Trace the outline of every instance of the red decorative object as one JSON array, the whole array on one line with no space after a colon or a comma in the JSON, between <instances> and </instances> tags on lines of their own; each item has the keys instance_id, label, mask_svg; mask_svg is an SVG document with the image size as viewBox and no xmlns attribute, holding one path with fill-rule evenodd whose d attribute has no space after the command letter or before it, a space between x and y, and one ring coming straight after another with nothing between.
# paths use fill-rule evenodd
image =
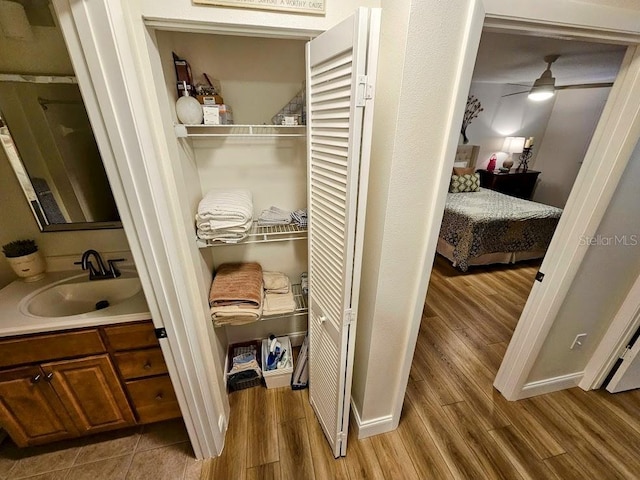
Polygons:
<instances>
[{"instance_id":1,"label":"red decorative object","mask_svg":"<svg viewBox=\"0 0 640 480\"><path fill-rule=\"evenodd\" d=\"M487 166L487 170L490 171L491 171L495 170L496 166L497 158L494 153L490 158Z\"/></svg>"}]
</instances>

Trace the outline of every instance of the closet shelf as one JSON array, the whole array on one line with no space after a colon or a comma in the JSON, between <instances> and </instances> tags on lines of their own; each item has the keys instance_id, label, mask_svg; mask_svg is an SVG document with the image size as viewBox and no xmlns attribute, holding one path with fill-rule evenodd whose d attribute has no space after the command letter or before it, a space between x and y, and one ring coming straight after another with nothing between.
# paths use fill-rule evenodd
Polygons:
<instances>
[{"instance_id":1,"label":"closet shelf","mask_svg":"<svg viewBox=\"0 0 640 480\"><path fill-rule=\"evenodd\" d=\"M292 284L291 287L296 307L294 311L286 314L264 315L257 321L267 321L282 318L307 315L308 313L308 301L307 297L302 291L301 284ZM224 327L233 327L233 324L219 325L213 325L217 328Z\"/></svg>"},{"instance_id":2,"label":"closet shelf","mask_svg":"<svg viewBox=\"0 0 640 480\"><path fill-rule=\"evenodd\" d=\"M220 137L306 137L306 125L289 126L279 125L191 125L175 124L174 128L177 138Z\"/></svg>"},{"instance_id":3,"label":"closet shelf","mask_svg":"<svg viewBox=\"0 0 640 480\"><path fill-rule=\"evenodd\" d=\"M294 224L269 226L259 226L255 220L250 230L247 238L237 243L228 243L197 238L196 241L198 247L203 248L221 246L243 245L253 243L263 243L307 239L307 229L304 229Z\"/></svg>"}]
</instances>

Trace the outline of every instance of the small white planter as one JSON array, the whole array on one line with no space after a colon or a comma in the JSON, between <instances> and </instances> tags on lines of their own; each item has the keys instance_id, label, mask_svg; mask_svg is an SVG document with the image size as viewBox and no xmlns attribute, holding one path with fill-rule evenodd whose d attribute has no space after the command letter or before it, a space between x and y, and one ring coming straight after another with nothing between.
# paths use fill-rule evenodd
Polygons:
<instances>
[{"instance_id":1,"label":"small white planter","mask_svg":"<svg viewBox=\"0 0 640 480\"><path fill-rule=\"evenodd\" d=\"M37 251L31 254L19 257L7 258L8 262L14 271L19 277L23 278L25 282L35 282L45 277L44 273L46 270L46 263L40 251Z\"/></svg>"}]
</instances>

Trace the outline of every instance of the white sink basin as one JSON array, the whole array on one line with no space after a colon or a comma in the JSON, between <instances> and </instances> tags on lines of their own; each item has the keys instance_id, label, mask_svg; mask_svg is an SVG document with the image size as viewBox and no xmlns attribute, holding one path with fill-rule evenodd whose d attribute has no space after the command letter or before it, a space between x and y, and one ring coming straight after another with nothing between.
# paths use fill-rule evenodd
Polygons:
<instances>
[{"instance_id":1,"label":"white sink basin","mask_svg":"<svg viewBox=\"0 0 640 480\"><path fill-rule=\"evenodd\" d=\"M123 272L122 276L117 278L89 281L86 273L50 284L45 287L34 292L22 300L20 307L21 313L35 317L57 318L81 315L98 310L103 310L106 315L111 307L124 303L141 292L141 284L139 278L131 273Z\"/></svg>"}]
</instances>

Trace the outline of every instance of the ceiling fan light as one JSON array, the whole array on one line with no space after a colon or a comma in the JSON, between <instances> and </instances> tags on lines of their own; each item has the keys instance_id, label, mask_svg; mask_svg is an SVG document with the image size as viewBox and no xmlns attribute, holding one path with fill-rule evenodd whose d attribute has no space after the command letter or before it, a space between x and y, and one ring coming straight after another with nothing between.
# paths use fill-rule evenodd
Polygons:
<instances>
[{"instance_id":1,"label":"ceiling fan light","mask_svg":"<svg viewBox=\"0 0 640 480\"><path fill-rule=\"evenodd\" d=\"M534 84L529 93L528 98L534 101L542 101L546 100L550 98L554 95L555 91L555 78L551 77L549 70L546 70L540 78L536 80ZM549 75L545 75L548 71Z\"/></svg>"}]
</instances>

